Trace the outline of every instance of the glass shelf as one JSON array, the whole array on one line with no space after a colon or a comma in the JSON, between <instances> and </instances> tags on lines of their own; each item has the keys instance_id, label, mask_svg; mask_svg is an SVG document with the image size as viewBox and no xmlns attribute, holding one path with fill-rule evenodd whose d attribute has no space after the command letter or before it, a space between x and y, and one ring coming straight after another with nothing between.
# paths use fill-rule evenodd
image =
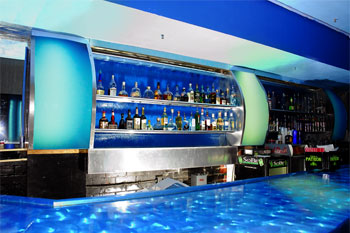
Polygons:
<instances>
[{"instance_id":1,"label":"glass shelf","mask_svg":"<svg viewBox=\"0 0 350 233\"><path fill-rule=\"evenodd\" d=\"M292 114L302 114L317 115L332 115L334 114L329 114L323 113L325 114L319 113L304 112L298 111L285 110L279 109L268 109L272 112L278 112Z\"/></svg>"},{"instance_id":2,"label":"glass shelf","mask_svg":"<svg viewBox=\"0 0 350 233\"><path fill-rule=\"evenodd\" d=\"M221 105L202 103L194 103L179 101L162 100L154 99L141 98L131 97L116 96L100 95L96 95L96 100L99 101L119 102L123 103L127 103L148 104L156 105L177 106L181 106L196 107L203 108L224 109L232 109L236 108L238 109L243 107L239 106L225 105Z\"/></svg>"},{"instance_id":3,"label":"glass shelf","mask_svg":"<svg viewBox=\"0 0 350 233\"><path fill-rule=\"evenodd\" d=\"M96 128L95 131L95 133L106 133L125 134L218 134L231 133L240 132L238 131L193 131L173 130L135 130L115 129L102 129Z\"/></svg>"}]
</instances>

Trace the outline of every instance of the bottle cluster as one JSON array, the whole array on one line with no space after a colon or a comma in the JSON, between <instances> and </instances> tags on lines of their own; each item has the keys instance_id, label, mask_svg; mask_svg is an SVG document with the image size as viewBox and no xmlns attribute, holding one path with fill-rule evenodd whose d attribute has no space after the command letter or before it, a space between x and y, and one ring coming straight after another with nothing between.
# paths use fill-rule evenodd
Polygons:
<instances>
[{"instance_id":1,"label":"bottle cluster","mask_svg":"<svg viewBox=\"0 0 350 233\"><path fill-rule=\"evenodd\" d=\"M130 96L133 97L145 98L154 99L164 100L181 101L193 103L203 103L221 105L225 105L240 106L241 104L240 98L238 93L234 85L230 88L226 88L226 90L216 89L213 83L211 89L207 86L205 91L203 84L200 89L198 84L196 84L195 89L192 88L192 84L190 82L187 91L186 87L182 87L182 89L180 92L180 87L176 84L175 93L171 91L168 84L165 91L163 92L160 87L160 83L158 81L156 89L152 92L151 86L147 86L146 90L142 93L136 81L134 86L131 90ZM122 82L121 90L117 93L117 85L115 81L114 75L112 75L108 91L108 95L113 96L124 96L128 97L129 93L126 91L125 82ZM97 95L105 95L105 89L102 83L101 74L100 70L99 77L97 87Z\"/></svg>"},{"instance_id":2,"label":"bottle cluster","mask_svg":"<svg viewBox=\"0 0 350 233\"><path fill-rule=\"evenodd\" d=\"M311 113L322 114L326 113L326 102L324 97L319 96L315 93L306 93L300 94L299 92L287 95L284 91L281 95L275 94L274 90L273 92L268 91L267 94L269 109L277 109L282 110L295 111L307 113Z\"/></svg>"},{"instance_id":3,"label":"bottle cluster","mask_svg":"<svg viewBox=\"0 0 350 233\"><path fill-rule=\"evenodd\" d=\"M121 118L118 124L115 120L114 109L112 112L110 122L106 117L106 112L102 111L102 116L99 122L99 128L104 129L116 129L139 130L167 130L171 131L174 130L197 131L211 130L230 131L241 130L242 126L241 120L233 112L221 111L216 114L214 113L209 114L208 110L204 115L204 111L203 107L199 113L198 108L193 116L192 111L189 117L187 118L184 112L182 117L180 110L178 111L176 116L174 119L174 109L170 109L171 117L168 116L166 107L164 107L163 114L157 117L157 121L154 125L146 116L144 107L142 107L142 112L139 116L138 106L135 109L135 113L133 117L130 108L127 113L127 116L124 120L124 113L121 113Z\"/></svg>"}]
</instances>

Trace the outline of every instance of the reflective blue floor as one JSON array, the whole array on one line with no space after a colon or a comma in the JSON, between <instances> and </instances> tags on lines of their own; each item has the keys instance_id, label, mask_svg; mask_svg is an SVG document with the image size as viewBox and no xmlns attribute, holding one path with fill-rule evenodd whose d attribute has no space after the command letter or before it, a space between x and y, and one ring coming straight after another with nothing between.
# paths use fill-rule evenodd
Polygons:
<instances>
[{"instance_id":1,"label":"reflective blue floor","mask_svg":"<svg viewBox=\"0 0 350 233\"><path fill-rule=\"evenodd\" d=\"M139 232L160 232L164 231L173 232L254 232L330 232L350 216L350 195L349 168L344 168L335 172L306 174L290 176L284 176L274 179L268 179L257 182L199 191L163 196L121 201L80 205L58 208L44 207L22 204L0 204L0 232Z\"/></svg>"}]
</instances>

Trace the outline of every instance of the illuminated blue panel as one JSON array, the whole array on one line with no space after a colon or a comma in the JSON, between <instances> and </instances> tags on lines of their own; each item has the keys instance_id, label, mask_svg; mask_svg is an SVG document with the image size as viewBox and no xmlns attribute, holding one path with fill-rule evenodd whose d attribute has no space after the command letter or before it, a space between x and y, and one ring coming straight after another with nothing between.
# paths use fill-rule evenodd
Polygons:
<instances>
[{"instance_id":1,"label":"illuminated blue panel","mask_svg":"<svg viewBox=\"0 0 350 233\"><path fill-rule=\"evenodd\" d=\"M347 115L345 107L340 98L333 93L333 92L329 90L325 90L325 91L329 98L332 104L334 112L334 127L333 131L332 140L340 140L344 139L346 131L347 125Z\"/></svg>"},{"instance_id":2,"label":"illuminated blue panel","mask_svg":"<svg viewBox=\"0 0 350 233\"><path fill-rule=\"evenodd\" d=\"M35 67L34 71L35 81L35 97L33 149L70 149L89 148L90 135L93 85L92 84L93 77L89 55L86 44L60 39L36 36L35 39L35 51L34 55Z\"/></svg>"}]
</instances>

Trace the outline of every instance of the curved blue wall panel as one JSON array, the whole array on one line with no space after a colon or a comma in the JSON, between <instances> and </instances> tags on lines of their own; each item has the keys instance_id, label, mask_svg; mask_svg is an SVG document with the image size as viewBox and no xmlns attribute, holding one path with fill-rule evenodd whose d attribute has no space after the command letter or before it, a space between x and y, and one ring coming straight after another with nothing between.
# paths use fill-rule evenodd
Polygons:
<instances>
[{"instance_id":1,"label":"curved blue wall panel","mask_svg":"<svg viewBox=\"0 0 350 233\"><path fill-rule=\"evenodd\" d=\"M86 44L63 39L35 36L33 40L35 42L34 61L34 76L35 92L33 145L33 149L78 149L89 148L92 111L93 77L92 68L87 45Z\"/></svg>"},{"instance_id":2,"label":"curved blue wall panel","mask_svg":"<svg viewBox=\"0 0 350 233\"><path fill-rule=\"evenodd\" d=\"M334 127L332 136L332 140L343 140L345 136L347 126L348 118L346 110L344 105L340 98L334 93L333 92L329 90L325 90L325 91L329 98L332 104L334 112Z\"/></svg>"}]
</instances>

